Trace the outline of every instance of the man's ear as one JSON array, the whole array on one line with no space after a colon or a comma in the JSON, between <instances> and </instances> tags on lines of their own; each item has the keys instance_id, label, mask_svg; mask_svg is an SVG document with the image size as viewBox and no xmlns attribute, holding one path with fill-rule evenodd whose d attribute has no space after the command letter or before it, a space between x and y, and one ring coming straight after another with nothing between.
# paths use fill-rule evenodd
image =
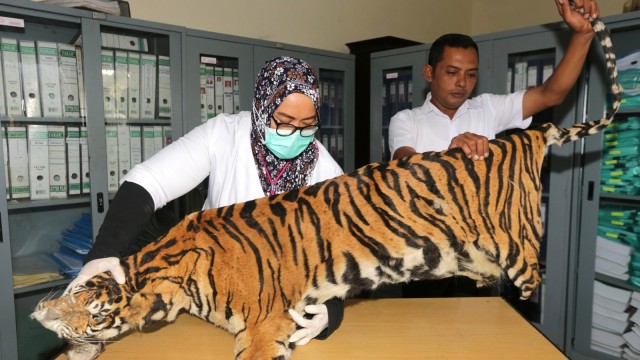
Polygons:
<instances>
[{"instance_id":1,"label":"man's ear","mask_svg":"<svg viewBox=\"0 0 640 360\"><path fill-rule=\"evenodd\" d=\"M423 75L425 79L428 83L431 83L433 79L433 74L434 70L431 65L426 64L423 68Z\"/></svg>"}]
</instances>

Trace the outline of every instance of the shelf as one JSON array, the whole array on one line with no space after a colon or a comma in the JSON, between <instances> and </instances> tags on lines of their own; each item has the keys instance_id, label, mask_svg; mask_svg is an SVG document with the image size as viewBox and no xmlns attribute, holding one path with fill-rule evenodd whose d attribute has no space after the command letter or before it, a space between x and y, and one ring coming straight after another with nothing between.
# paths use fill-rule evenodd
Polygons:
<instances>
[{"instance_id":1,"label":"shelf","mask_svg":"<svg viewBox=\"0 0 640 360\"><path fill-rule=\"evenodd\" d=\"M33 285L20 288L14 288L13 290L15 295L24 294L35 291L51 288L60 287L60 290L63 290L63 287L65 287L71 282L72 278L67 278L63 279ZM52 296L54 293L52 290Z\"/></svg>"},{"instance_id":2,"label":"shelf","mask_svg":"<svg viewBox=\"0 0 640 360\"><path fill-rule=\"evenodd\" d=\"M9 212L28 209L51 207L63 207L74 206L79 204L88 205L90 204L90 196L75 196L71 197L62 199L36 200L30 200L26 199L21 201L9 200L7 203L7 205Z\"/></svg>"},{"instance_id":3,"label":"shelf","mask_svg":"<svg viewBox=\"0 0 640 360\"><path fill-rule=\"evenodd\" d=\"M612 277L598 273L595 273L595 279L608 284L611 285L627 290L632 291L636 291L640 292L640 287L634 285L622 280Z\"/></svg>"},{"instance_id":4,"label":"shelf","mask_svg":"<svg viewBox=\"0 0 640 360\"><path fill-rule=\"evenodd\" d=\"M601 193L600 196L600 200L601 202L630 203L640 203L640 196L634 195L636 196L629 195L613 194L605 193Z\"/></svg>"}]
</instances>

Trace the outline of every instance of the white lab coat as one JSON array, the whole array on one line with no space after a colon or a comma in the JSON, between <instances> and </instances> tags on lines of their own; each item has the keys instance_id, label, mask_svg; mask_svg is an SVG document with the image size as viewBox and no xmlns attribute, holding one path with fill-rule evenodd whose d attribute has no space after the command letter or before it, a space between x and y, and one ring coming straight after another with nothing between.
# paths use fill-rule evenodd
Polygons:
<instances>
[{"instance_id":1,"label":"white lab coat","mask_svg":"<svg viewBox=\"0 0 640 360\"><path fill-rule=\"evenodd\" d=\"M192 130L166 147L149 159L135 166L122 180L135 183L145 188L152 196L156 209L163 207L168 202L181 196L194 188L209 176L208 196L203 209L219 207L260 198L265 196L260 183L257 169L250 146L251 112L242 112L238 114L221 114ZM342 174L342 170L321 143L315 140L319 150L319 157L315 168L312 172L308 185L316 183Z\"/></svg>"}]
</instances>

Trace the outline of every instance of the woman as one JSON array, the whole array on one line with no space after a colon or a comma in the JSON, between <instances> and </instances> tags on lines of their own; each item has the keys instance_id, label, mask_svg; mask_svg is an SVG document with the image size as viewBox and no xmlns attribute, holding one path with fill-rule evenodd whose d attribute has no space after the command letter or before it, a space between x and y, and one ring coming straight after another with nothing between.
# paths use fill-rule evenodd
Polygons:
<instances>
[{"instance_id":1,"label":"woman","mask_svg":"<svg viewBox=\"0 0 640 360\"><path fill-rule=\"evenodd\" d=\"M322 145L313 136L318 129L319 98L317 74L305 61L289 57L279 57L266 63L256 81L252 113L242 112L234 115L222 114L197 127L146 161L134 167L124 179L109 208L92 249L85 257L85 264L77 277L67 286L67 291L100 272L109 271L118 283L124 283L124 275L119 265L119 260L146 226L154 212L170 201L187 193L208 177L208 195L204 204L205 209L229 205L283 192L325 180L342 174L342 170ZM343 305L341 300L335 299L321 305L309 306L304 311L315 316L308 319L293 311L292 316L301 328L289 340L301 346L316 336L325 338L338 327L342 319Z\"/></svg>"}]
</instances>

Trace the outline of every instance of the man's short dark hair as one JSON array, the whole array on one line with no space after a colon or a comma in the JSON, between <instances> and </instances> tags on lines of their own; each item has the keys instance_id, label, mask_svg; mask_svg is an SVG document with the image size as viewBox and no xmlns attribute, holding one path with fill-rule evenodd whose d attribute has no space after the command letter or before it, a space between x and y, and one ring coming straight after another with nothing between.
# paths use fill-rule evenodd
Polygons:
<instances>
[{"instance_id":1,"label":"man's short dark hair","mask_svg":"<svg viewBox=\"0 0 640 360\"><path fill-rule=\"evenodd\" d=\"M478 47L475 41L470 37L468 35L451 33L440 36L430 47L428 59L428 63L434 70L438 62L442 60L445 48L445 47L462 48L466 49L469 48L473 48L478 54Z\"/></svg>"}]
</instances>

